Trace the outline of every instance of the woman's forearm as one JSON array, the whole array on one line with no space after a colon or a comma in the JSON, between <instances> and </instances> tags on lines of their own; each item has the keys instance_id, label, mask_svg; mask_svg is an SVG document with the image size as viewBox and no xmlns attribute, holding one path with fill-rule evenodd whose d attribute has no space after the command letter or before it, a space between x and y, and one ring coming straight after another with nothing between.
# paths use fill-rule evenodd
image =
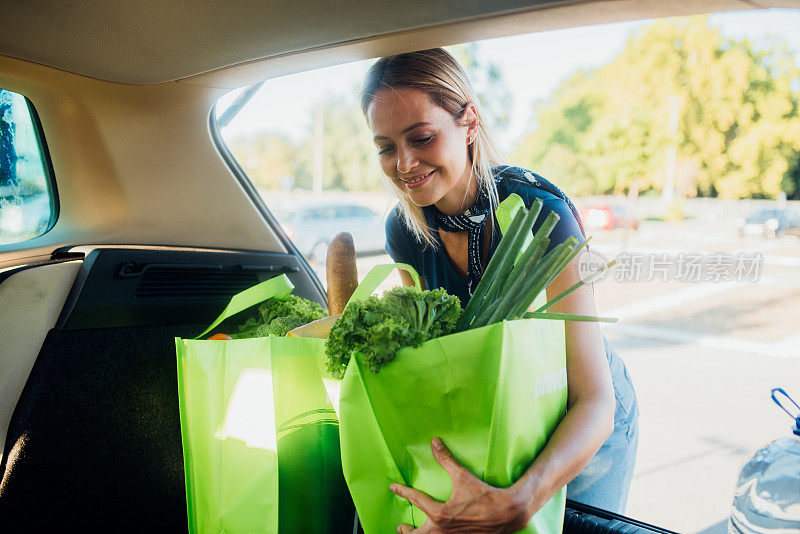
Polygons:
<instances>
[{"instance_id":1,"label":"woman's forearm","mask_svg":"<svg viewBox=\"0 0 800 534\"><path fill-rule=\"evenodd\" d=\"M527 508L530 515L536 512L560 489L581 472L613 430L613 418L615 403L612 382L601 333L598 324L564 321L566 359L568 382L568 410L544 448L524 474L512 487ZM596 315L592 286L583 286L552 307L550 311L588 315ZM577 266L574 262L554 280L547 289L548 298L559 294L578 280Z\"/></svg>"},{"instance_id":2,"label":"woman's forearm","mask_svg":"<svg viewBox=\"0 0 800 534\"><path fill-rule=\"evenodd\" d=\"M577 399L559 424L543 450L523 475L512 487L519 499L523 501L530 517L540 509L556 492L581 472L613 430L613 397L609 400L607 395Z\"/></svg>"}]
</instances>

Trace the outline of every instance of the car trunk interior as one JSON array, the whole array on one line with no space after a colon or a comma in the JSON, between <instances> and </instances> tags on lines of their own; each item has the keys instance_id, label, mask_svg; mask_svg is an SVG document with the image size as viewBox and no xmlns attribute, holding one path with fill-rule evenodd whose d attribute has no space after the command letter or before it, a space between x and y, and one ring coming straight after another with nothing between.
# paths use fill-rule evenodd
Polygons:
<instances>
[{"instance_id":1,"label":"car trunk interior","mask_svg":"<svg viewBox=\"0 0 800 534\"><path fill-rule=\"evenodd\" d=\"M21 24L11 33L14 20L36 25L34 14L25 12L0 23L0 29L11 41L0 39L0 87L27 96L38 111L58 187L60 218L52 230L26 242L0 247L0 530L186 531L187 525L174 337L196 337L221 311L234 293L284 272L295 286L295 294L325 304L325 290L223 146L216 144L210 114L217 99L229 90L274 76L396 52L575 25L732 9L752 9L796 2L709 1L668 3L648 1L504 3L496 8L489 2L446 3L429 19L387 19L385 10L372 7L370 31L353 38L351 21L331 5L320 19L341 31L318 34L316 42L295 41L288 31L265 53L268 32L242 55L179 72L173 64L159 64L159 70L147 71L147 60L128 73L113 62L147 49L149 57L183 48L181 42L157 48L170 26L164 22L145 45L129 42L125 54L104 56L106 66L91 66L89 59L67 64L52 56L60 45L55 37L48 47L27 50L13 41L28 26ZM568 506L565 532L667 532L576 504ZM79 22L67 49L103 49L115 36L113 25L93 40L89 21ZM296 20L275 19L275 31L303 22L302 12ZM215 31L211 21L197 33L201 40ZM195 3L183 2L186 12L198 12ZM89 2L101 13L105 2ZM226 30L236 30L235 21L227 20ZM270 19L265 7L257 20ZM359 2L347 2L358 15ZM182 12L162 20L180 20Z\"/></svg>"},{"instance_id":2,"label":"car trunk interior","mask_svg":"<svg viewBox=\"0 0 800 534\"><path fill-rule=\"evenodd\" d=\"M8 425L1 470L0 511L4 526L15 525L33 530L55 530L72 523L95 531L121 524L136 530L186 530L184 478L175 358L175 337L193 338L219 314L233 294L284 272L293 283L297 294L324 303L324 296L295 255L144 247L75 247L56 252L57 261L33 267L22 267L3 273L1 287L10 288L24 278L36 284L35 270L55 281L62 294L69 287L55 323L47 332L37 354L28 348L28 357L14 369L6 368L5 381L16 371L15 387L23 386ZM30 304L16 322L25 325L39 309ZM41 513L42 503L47 503L48 513ZM14 292L9 298L29 296ZM26 347L19 347L17 354L24 354Z\"/></svg>"},{"instance_id":3,"label":"car trunk interior","mask_svg":"<svg viewBox=\"0 0 800 534\"><path fill-rule=\"evenodd\" d=\"M74 525L88 531L187 531L183 457L178 405L175 337L193 338L221 312L230 296L242 289L285 272L300 295L324 304L325 297L301 260L295 255L160 247L75 247L58 251L50 262L0 272L0 305L4 311L14 305L11 299L31 298L18 288L43 287L42 299L19 307L13 321L4 321L2 329L54 322L52 326L5 339L32 341L13 347L17 356L15 367L3 359L5 394L19 392L14 412L3 413L8 425L0 468L0 517L3 527L31 531L55 531ZM568 533L627 533L667 531L578 503L568 502L564 530ZM40 349L35 336L43 336Z\"/></svg>"}]
</instances>

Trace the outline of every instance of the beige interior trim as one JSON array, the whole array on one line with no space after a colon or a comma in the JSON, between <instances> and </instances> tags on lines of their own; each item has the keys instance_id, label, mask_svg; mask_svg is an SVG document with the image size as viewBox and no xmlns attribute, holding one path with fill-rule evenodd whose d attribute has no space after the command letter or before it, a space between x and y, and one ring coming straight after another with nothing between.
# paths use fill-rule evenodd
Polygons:
<instances>
[{"instance_id":1,"label":"beige interior trim","mask_svg":"<svg viewBox=\"0 0 800 534\"><path fill-rule=\"evenodd\" d=\"M411 43L411 47L446 45L436 35L450 33L449 44L524 32L613 21L735 9L797 5L789 0L658 0L461 0L457 2L410 0L399 6L394 0L342 0L323 2L316 0L240 0L233 4L219 0L171 0L167 2L110 2L102 0L75 0L68 2L5 2L0 20L0 54L102 80L132 84L158 84L263 59L270 59L359 40L369 40L405 32L430 37L423 42Z\"/></svg>"},{"instance_id":2,"label":"beige interior trim","mask_svg":"<svg viewBox=\"0 0 800 534\"><path fill-rule=\"evenodd\" d=\"M180 82L215 87L237 88L271 78L322 67L409 51L535 32L622 21L717 12L767 8L778 4L782 7L800 7L800 0L766 1L735 0L597 0L586 2L563 2L506 14L496 14L460 21L354 40L337 44L313 48L298 52L276 55L185 78ZM532 69L535 62L532 58Z\"/></svg>"},{"instance_id":3,"label":"beige interior trim","mask_svg":"<svg viewBox=\"0 0 800 534\"><path fill-rule=\"evenodd\" d=\"M44 265L22 270L12 275L0 283L0 463L11 417L47 334L54 327L83 261L70 261L48 265Z\"/></svg>"},{"instance_id":4,"label":"beige interior trim","mask_svg":"<svg viewBox=\"0 0 800 534\"><path fill-rule=\"evenodd\" d=\"M305 0L238 0L234 3L221 0L170 0L166 2L109 2L105 0L72 0L68 2L4 2L0 26L0 54L103 80L135 84L162 83L259 58L340 42L357 37L365 37L441 23L530 8L530 4L560 3L564 0L460 0L456 2L409 0L402 6L393 0L339 0L333 1Z\"/></svg>"},{"instance_id":5,"label":"beige interior trim","mask_svg":"<svg viewBox=\"0 0 800 534\"><path fill-rule=\"evenodd\" d=\"M89 243L106 244L121 243L286 252L285 248L219 154L209 131L209 114L213 104L226 90L174 83L146 86L137 86L104 82L31 63L0 56L0 87L23 94L32 101L39 115L52 160L60 207L59 217L54 227L45 235L17 244L0 246L0 269L21 257L40 256L60 247Z\"/></svg>"}]
</instances>

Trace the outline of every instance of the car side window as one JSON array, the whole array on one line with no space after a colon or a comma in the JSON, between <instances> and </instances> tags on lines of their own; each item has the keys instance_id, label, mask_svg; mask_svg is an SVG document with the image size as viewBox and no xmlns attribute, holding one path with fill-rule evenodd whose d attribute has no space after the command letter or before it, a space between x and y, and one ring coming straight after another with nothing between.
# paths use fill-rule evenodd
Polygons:
<instances>
[{"instance_id":1,"label":"car side window","mask_svg":"<svg viewBox=\"0 0 800 534\"><path fill-rule=\"evenodd\" d=\"M35 111L30 101L20 94L0 89L0 245L22 242L42 235L54 225L57 215L57 202L48 158L41 131Z\"/></svg>"}]
</instances>

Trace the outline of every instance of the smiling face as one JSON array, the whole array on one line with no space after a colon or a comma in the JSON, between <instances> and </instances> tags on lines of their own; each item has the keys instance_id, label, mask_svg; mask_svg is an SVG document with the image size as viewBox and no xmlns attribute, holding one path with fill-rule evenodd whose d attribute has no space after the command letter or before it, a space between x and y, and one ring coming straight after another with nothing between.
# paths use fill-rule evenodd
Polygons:
<instances>
[{"instance_id":1,"label":"smiling face","mask_svg":"<svg viewBox=\"0 0 800 534\"><path fill-rule=\"evenodd\" d=\"M377 92L367 108L367 119L373 134L383 172L400 192L418 206L436 205L439 210L448 214L462 213L473 201L477 194L476 180L471 179L472 163L469 155L468 146L477 126L477 116L473 105L468 105L461 123L457 123L447 111L431 102L427 94L417 89L407 87L385 88Z\"/></svg>"}]
</instances>

